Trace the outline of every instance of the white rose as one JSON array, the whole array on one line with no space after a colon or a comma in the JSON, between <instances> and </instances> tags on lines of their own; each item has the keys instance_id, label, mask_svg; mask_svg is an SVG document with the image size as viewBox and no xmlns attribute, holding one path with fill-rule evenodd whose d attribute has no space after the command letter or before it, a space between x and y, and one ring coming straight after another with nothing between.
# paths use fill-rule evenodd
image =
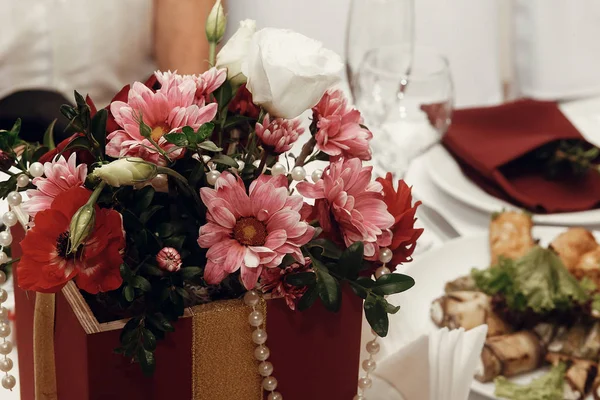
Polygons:
<instances>
[{"instance_id":1,"label":"white rose","mask_svg":"<svg viewBox=\"0 0 600 400\"><path fill-rule=\"evenodd\" d=\"M93 171L91 176L104 181L109 185L114 187L129 186L155 178L157 174L157 166L137 157L126 157L101 166Z\"/></svg>"},{"instance_id":2,"label":"white rose","mask_svg":"<svg viewBox=\"0 0 600 400\"><path fill-rule=\"evenodd\" d=\"M247 55L251 40L256 31L256 21L247 19L240 22L240 26L233 36L227 41L217 55L216 60L216 68L226 68L228 72L228 79L235 85L241 85L246 82L246 77L242 72L241 66Z\"/></svg>"},{"instance_id":3,"label":"white rose","mask_svg":"<svg viewBox=\"0 0 600 400\"><path fill-rule=\"evenodd\" d=\"M322 43L292 31L270 28L260 30L254 35L246 61L242 66L242 71L248 77L247 88L252 94L254 103L263 107L273 116L290 119L298 116L305 111L317 104L327 90L339 80L341 71L344 65L339 55L323 47Z\"/></svg>"}]
</instances>

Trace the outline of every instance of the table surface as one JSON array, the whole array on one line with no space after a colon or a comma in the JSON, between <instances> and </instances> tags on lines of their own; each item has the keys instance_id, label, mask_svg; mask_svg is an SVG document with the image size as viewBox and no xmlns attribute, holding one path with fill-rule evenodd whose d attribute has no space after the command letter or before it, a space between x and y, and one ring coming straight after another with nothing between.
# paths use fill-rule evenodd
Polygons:
<instances>
[{"instance_id":1,"label":"table surface","mask_svg":"<svg viewBox=\"0 0 600 400\"><path fill-rule=\"evenodd\" d=\"M440 214L463 236L470 236L487 230L489 215L471 208L455 200L436 187L428 175L422 158L414 161L405 179L412 186L415 197L434 209ZM600 145L600 97L574 101L561 104L561 108L563 112L588 140ZM16 350L11 356L15 364L13 373L17 378L17 387L11 392L7 392L0 388L0 400L20 400L19 391L18 366ZM442 245L447 238L441 237L435 234L435 229L430 229L425 225L426 231L422 238L422 242L427 243L430 250ZM14 304L12 293L12 284L5 285L9 294L9 299L6 305L12 309ZM485 397L472 393L468 400L485 400ZM370 340L370 329L365 325L363 331L365 339ZM318 165L314 167L322 167Z\"/></svg>"}]
</instances>

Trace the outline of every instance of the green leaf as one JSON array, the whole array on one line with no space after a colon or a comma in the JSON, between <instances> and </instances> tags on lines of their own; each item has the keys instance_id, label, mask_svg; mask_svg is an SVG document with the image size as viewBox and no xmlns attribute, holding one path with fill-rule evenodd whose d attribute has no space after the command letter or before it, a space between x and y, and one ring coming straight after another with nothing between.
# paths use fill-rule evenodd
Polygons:
<instances>
[{"instance_id":1,"label":"green leaf","mask_svg":"<svg viewBox=\"0 0 600 400\"><path fill-rule=\"evenodd\" d=\"M188 139L185 134L179 133L170 133L163 136L167 142L168 142L180 147L186 147L188 144Z\"/></svg>"},{"instance_id":2,"label":"green leaf","mask_svg":"<svg viewBox=\"0 0 600 400\"><path fill-rule=\"evenodd\" d=\"M385 305L385 309L388 314L395 314L399 311L401 307L399 306L395 306L391 304L385 300L383 300Z\"/></svg>"},{"instance_id":3,"label":"green leaf","mask_svg":"<svg viewBox=\"0 0 600 400\"><path fill-rule=\"evenodd\" d=\"M198 188L200 183L203 179L205 175L204 166L204 164L200 162L197 162L194 166L188 178L189 185L193 188L197 189Z\"/></svg>"},{"instance_id":4,"label":"green leaf","mask_svg":"<svg viewBox=\"0 0 600 400\"><path fill-rule=\"evenodd\" d=\"M120 269L120 274L124 281L129 282L133 277L134 276L132 272L127 264L121 264Z\"/></svg>"},{"instance_id":5,"label":"green leaf","mask_svg":"<svg viewBox=\"0 0 600 400\"><path fill-rule=\"evenodd\" d=\"M125 346L129 345L135 334L140 323L140 318L131 318L125 325L120 334L120 342Z\"/></svg>"},{"instance_id":6,"label":"green leaf","mask_svg":"<svg viewBox=\"0 0 600 400\"><path fill-rule=\"evenodd\" d=\"M250 123L248 122L255 120L252 118L241 115L235 115L227 119L224 125L224 129L229 129L233 127L238 125L242 125L245 123Z\"/></svg>"},{"instance_id":7,"label":"green leaf","mask_svg":"<svg viewBox=\"0 0 600 400\"><path fill-rule=\"evenodd\" d=\"M72 106L65 104L64 104L60 106L60 111L69 121L76 117L76 111Z\"/></svg>"},{"instance_id":8,"label":"green leaf","mask_svg":"<svg viewBox=\"0 0 600 400\"><path fill-rule=\"evenodd\" d=\"M311 307L319 296L318 293L316 286L309 286L304 294L297 304L297 307L299 311L303 311Z\"/></svg>"},{"instance_id":9,"label":"green leaf","mask_svg":"<svg viewBox=\"0 0 600 400\"><path fill-rule=\"evenodd\" d=\"M187 267L181 268L179 272L178 273L184 281L185 280L189 280L193 278L202 273L202 268L194 266L189 266Z\"/></svg>"},{"instance_id":10,"label":"green leaf","mask_svg":"<svg viewBox=\"0 0 600 400\"><path fill-rule=\"evenodd\" d=\"M146 317L146 321L148 322L157 329L161 331L166 331L173 332L174 328L172 324L161 314L154 314ZM170 288L167 289L170 291Z\"/></svg>"},{"instance_id":11,"label":"green leaf","mask_svg":"<svg viewBox=\"0 0 600 400\"><path fill-rule=\"evenodd\" d=\"M198 129L197 134L198 138L198 142L200 142L204 141L209 138L212 134L214 130L216 124L209 122L202 124Z\"/></svg>"},{"instance_id":12,"label":"green leaf","mask_svg":"<svg viewBox=\"0 0 600 400\"><path fill-rule=\"evenodd\" d=\"M155 213L164 208L162 205L152 205L140 214L140 221L144 224L145 224L153 217Z\"/></svg>"},{"instance_id":13,"label":"green leaf","mask_svg":"<svg viewBox=\"0 0 600 400\"><path fill-rule=\"evenodd\" d=\"M302 287L312 285L316 282L316 278L315 273L311 272L301 272L297 273L291 274L286 275L285 279L286 283L290 284L290 285L298 287Z\"/></svg>"},{"instance_id":14,"label":"green leaf","mask_svg":"<svg viewBox=\"0 0 600 400\"><path fill-rule=\"evenodd\" d=\"M317 286L318 293L326 309L332 312L338 312L341 304L341 290L339 282L334 277L329 274L326 267L315 259L313 259L313 267L316 271L317 281L316 288Z\"/></svg>"},{"instance_id":15,"label":"green leaf","mask_svg":"<svg viewBox=\"0 0 600 400\"><path fill-rule=\"evenodd\" d=\"M403 292L411 288L415 285L415 281L412 277L401 274L393 273L384 275L377 279L372 289L376 294L381 295L389 295L397 293Z\"/></svg>"},{"instance_id":16,"label":"green leaf","mask_svg":"<svg viewBox=\"0 0 600 400\"><path fill-rule=\"evenodd\" d=\"M58 155L62 155L65 151L79 148L84 149L88 149L88 151L91 147L91 144L88 139L89 138L81 136L75 138L68 143Z\"/></svg>"},{"instance_id":17,"label":"green leaf","mask_svg":"<svg viewBox=\"0 0 600 400\"><path fill-rule=\"evenodd\" d=\"M186 237L185 235L174 235L164 239L164 244L169 247L172 247L179 250L182 250Z\"/></svg>"},{"instance_id":18,"label":"green leaf","mask_svg":"<svg viewBox=\"0 0 600 400\"><path fill-rule=\"evenodd\" d=\"M175 232L175 227L171 224L167 222L158 225L157 230L158 237L165 238L172 236Z\"/></svg>"},{"instance_id":19,"label":"green leaf","mask_svg":"<svg viewBox=\"0 0 600 400\"><path fill-rule=\"evenodd\" d=\"M132 286L141 290L145 292L149 292L152 288L152 287L150 283L147 279L139 275L134 277L131 281L131 286Z\"/></svg>"},{"instance_id":20,"label":"green leaf","mask_svg":"<svg viewBox=\"0 0 600 400\"><path fill-rule=\"evenodd\" d=\"M102 156L105 151L107 131L106 133L106 127L108 115L108 111L105 109L100 109L94 116L91 120L91 134L94 139L99 145L99 151Z\"/></svg>"},{"instance_id":21,"label":"green leaf","mask_svg":"<svg viewBox=\"0 0 600 400\"><path fill-rule=\"evenodd\" d=\"M155 189L151 186L144 186L143 188L135 192L135 209L140 213L148 209L153 200L155 193Z\"/></svg>"},{"instance_id":22,"label":"green leaf","mask_svg":"<svg viewBox=\"0 0 600 400\"><path fill-rule=\"evenodd\" d=\"M9 176L11 177L7 180L2 182L0 182L0 198L5 199L8 195L11 192L15 190L17 178L16 176Z\"/></svg>"},{"instance_id":23,"label":"green leaf","mask_svg":"<svg viewBox=\"0 0 600 400\"><path fill-rule=\"evenodd\" d=\"M31 162L37 162L42 155L46 154L49 150L49 148L45 146L40 146L34 151L31 157Z\"/></svg>"},{"instance_id":24,"label":"green leaf","mask_svg":"<svg viewBox=\"0 0 600 400\"><path fill-rule=\"evenodd\" d=\"M43 138L43 145L47 147L49 151L55 149L54 134L54 127L58 119L54 119L48 127L45 132Z\"/></svg>"},{"instance_id":25,"label":"green leaf","mask_svg":"<svg viewBox=\"0 0 600 400\"><path fill-rule=\"evenodd\" d=\"M346 277L351 280L356 279L359 273L363 268L364 246L363 242L359 241L349 246L342 254L340 257L338 264L340 266L340 270L345 272Z\"/></svg>"},{"instance_id":26,"label":"green leaf","mask_svg":"<svg viewBox=\"0 0 600 400\"><path fill-rule=\"evenodd\" d=\"M315 160L322 161L328 161L330 160L330 156L327 154L323 152L316 153Z\"/></svg>"},{"instance_id":27,"label":"green leaf","mask_svg":"<svg viewBox=\"0 0 600 400\"><path fill-rule=\"evenodd\" d=\"M198 144L198 147L204 150L212 152L218 152L223 150L222 148L217 146L214 142L208 140ZM212 161L215 162L214 158Z\"/></svg>"},{"instance_id":28,"label":"green leaf","mask_svg":"<svg viewBox=\"0 0 600 400\"><path fill-rule=\"evenodd\" d=\"M357 284L356 282L350 281L350 286L354 293L359 297L363 299L367 298L369 292L361 285Z\"/></svg>"},{"instance_id":29,"label":"green leaf","mask_svg":"<svg viewBox=\"0 0 600 400\"><path fill-rule=\"evenodd\" d=\"M234 94L230 80L226 80L214 93L215 98L217 99L217 103L219 107L219 113L228 108L229 103L232 99Z\"/></svg>"},{"instance_id":30,"label":"green leaf","mask_svg":"<svg viewBox=\"0 0 600 400\"><path fill-rule=\"evenodd\" d=\"M188 300L191 298L189 293L188 292L188 291L181 287L176 287L175 290L181 297L187 300Z\"/></svg>"},{"instance_id":31,"label":"green leaf","mask_svg":"<svg viewBox=\"0 0 600 400\"><path fill-rule=\"evenodd\" d=\"M335 244L331 241L326 239L321 238L312 240L306 245L309 249L316 248L321 249L320 254L325 257L333 259L339 259L342 254L342 250Z\"/></svg>"},{"instance_id":32,"label":"green leaf","mask_svg":"<svg viewBox=\"0 0 600 400\"><path fill-rule=\"evenodd\" d=\"M133 287L129 285L128 285L124 287L123 292L124 297L128 302L132 302L134 300L135 296L135 291Z\"/></svg>"},{"instance_id":33,"label":"green leaf","mask_svg":"<svg viewBox=\"0 0 600 400\"><path fill-rule=\"evenodd\" d=\"M150 351L154 351L156 347L156 338L154 334L148 329L143 328L145 329L142 329L142 335L143 345L145 349Z\"/></svg>"},{"instance_id":34,"label":"green leaf","mask_svg":"<svg viewBox=\"0 0 600 400\"><path fill-rule=\"evenodd\" d=\"M389 325L389 321L385 306L383 302L376 296L369 294L364 302L364 306L365 316L371 327L381 338L387 336Z\"/></svg>"},{"instance_id":35,"label":"green leaf","mask_svg":"<svg viewBox=\"0 0 600 400\"><path fill-rule=\"evenodd\" d=\"M143 373L147 376L152 376L154 372L155 368L155 361L154 352L147 350L142 347L140 347L137 354L137 358L140 365Z\"/></svg>"},{"instance_id":36,"label":"green leaf","mask_svg":"<svg viewBox=\"0 0 600 400\"><path fill-rule=\"evenodd\" d=\"M193 129L193 128L189 126L186 126L182 128L182 131L185 136L190 137L194 136L196 133Z\"/></svg>"},{"instance_id":37,"label":"green leaf","mask_svg":"<svg viewBox=\"0 0 600 400\"><path fill-rule=\"evenodd\" d=\"M141 270L141 271L147 275L154 276L164 276L165 272L161 269L151 264L146 263L142 265Z\"/></svg>"},{"instance_id":38,"label":"green leaf","mask_svg":"<svg viewBox=\"0 0 600 400\"><path fill-rule=\"evenodd\" d=\"M212 162L232 167L237 169L239 166L237 162L232 158L226 155L221 154L217 154L219 155L215 155L212 159Z\"/></svg>"}]
</instances>

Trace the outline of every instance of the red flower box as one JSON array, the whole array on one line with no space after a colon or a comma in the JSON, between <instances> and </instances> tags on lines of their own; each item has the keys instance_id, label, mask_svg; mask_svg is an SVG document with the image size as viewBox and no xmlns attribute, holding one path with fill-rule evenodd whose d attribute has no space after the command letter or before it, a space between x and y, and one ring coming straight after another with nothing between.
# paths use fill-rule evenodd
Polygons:
<instances>
[{"instance_id":1,"label":"red flower box","mask_svg":"<svg viewBox=\"0 0 600 400\"><path fill-rule=\"evenodd\" d=\"M157 367L153 377L142 376L141 368L113 350L119 345L119 333L125 321L98 322L72 281L56 296L55 349L58 396L59 400L88 400L125 399L129 400L176 399L209 399L199 394L193 397L193 350L193 320L188 313L175 324L175 332L168 334L166 340L158 343L156 353ZM343 291L342 310L337 314L329 313L319 302L305 312L291 312L282 299L267 300L267 328L269 336L267 344L271 351L270 361L275 365L274 375L279 381L278 389L286 399L351 399L356 392L358 373L362 312L362 301L346 287ZM22 400L34 400L33 347L33 317L35 293L22 291L18 286L15 290L16 310L16 330L19 361ZM227 376L225 381L232 385L251 376L258 382L259 376L256 368L251 369L246 376ZM254 357L249 350L243 354L231 354L232 360ZM228 400L253 400L246 397L227 397ZM240 332L226 331L222 334L239 336ZM246 324L249 332L243 333L250 343L250 326ZM214 360L210 367L219 367L219 360ZM18 246L14 246L14 253L20 253ZM211 396L210 400L221 400Z\"/></svg>"}]
</instances>

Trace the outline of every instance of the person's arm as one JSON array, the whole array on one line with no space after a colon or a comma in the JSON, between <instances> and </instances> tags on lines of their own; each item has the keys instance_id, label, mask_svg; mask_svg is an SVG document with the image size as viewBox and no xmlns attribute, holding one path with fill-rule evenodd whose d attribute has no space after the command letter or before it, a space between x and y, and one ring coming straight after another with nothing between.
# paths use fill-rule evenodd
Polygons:
<instances>
[{"instance_id":1,"label":"person's arm","mask_svg":"<svg viewBox=\"0 0 600 400\"><path fill-rule=\"evenodd\" d=\"M154 0L154 53L158 68L162 70L176 70L181 74L189 74L203 72L209 68L208 57L208 43L205 32L205 21L216 0Z\"/></svg>"}]
</instances>

